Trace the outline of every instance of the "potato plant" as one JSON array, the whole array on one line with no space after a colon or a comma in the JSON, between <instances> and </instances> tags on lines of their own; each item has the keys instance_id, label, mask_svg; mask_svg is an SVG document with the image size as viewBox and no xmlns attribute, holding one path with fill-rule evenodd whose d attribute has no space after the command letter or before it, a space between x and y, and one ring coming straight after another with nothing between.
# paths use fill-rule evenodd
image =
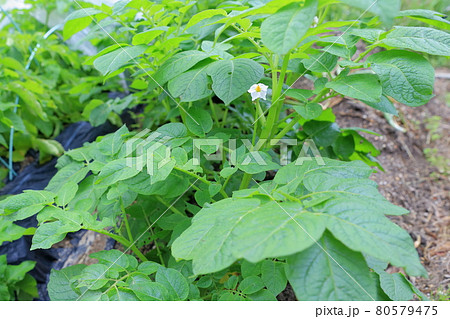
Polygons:
<instances>
[{"instance_id":1,"label":"potato plant","mask_svg":"<svg viewBox=\"0 0 450 319\"><path fill-rule=\"evenodd\" d=\"M274 300L290 283L298 300L410 300L415 296L426 299L405 276L427 276L409 234L391 221L387 216L407 214L406 210L387 201L370 178L374 167L382 168L375 158L380 153L361 133L377 134L360 128L340 128L329 101L337 95L350 98L388 114L398 115L393 101L413 107L424 105L433 97L434 70L425 55L450 56L450 39L447 32L431 27L393 27L397 17L418 17L425 23L448 30L449 24L439 13L423 10L400 11L400 1L347 1L314 0L238 1L157 1L125 0L110 7L84 3L66 19L63 37L67 38L89 26L98 37L99 53L86 60L108 79L124 73L129 76L133 99L145 106L143 114L136 115L138 125L131 130L125 126L78 149L67 151L58 161L58 171L45 190L24 192L0 202L0 215L9 223L37 214L39 225L33 236L33 249L46 249L64 239L67 233L85 229L108 235L120 243L124 250L103 251L90 255L99 262L92 265L76 265L52 272L48 289L51 300ZM334 7L350 5L369 13L351 21L327 21L328 12ZM101 104L91 103L90 111L100 116L107 110ZM300 88L297 81L303 76L315 83L312 88ZM402 268L404 273L386 273L388 265Z\"/></svg>"}]
</instances>

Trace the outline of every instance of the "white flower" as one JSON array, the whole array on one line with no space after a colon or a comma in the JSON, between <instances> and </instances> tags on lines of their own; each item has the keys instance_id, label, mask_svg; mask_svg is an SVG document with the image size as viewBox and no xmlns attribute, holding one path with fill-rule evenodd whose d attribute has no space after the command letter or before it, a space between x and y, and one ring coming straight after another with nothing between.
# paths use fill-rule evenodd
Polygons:
<instances>
[{"instance_id":1,"label":"white flower","mask_svg":"<svg viewBox=\"0 0 450 319\"><path fill-rule=\"evenodd\" d=\"M319 19L316 15L313 20L313 23L312 28L316 28L319 22Z\"/></svg>"},{"instance_id":2,"label":"white flower","mask_svg":"<svg viewBox=\"0 0 450 319\"><path fill-rule=\"evenodd\" d=\"M145 20L145 18L142 12L138 12L135 16L134 21L136 21Z\"/></svg>"},{"instance_id":3,"label":"white flower","mask_svg":"<svg viewBox=\"0 0 450 319\"><path fill-rule=\"evenodd\" d=\"M252 97L252 101L254 101L259 98L266 100L267 90L268 92L268 86L265 85L261 83L259 83L251 86L251 87L248 91L251 95Z\"/></svg>"}]
</instances>

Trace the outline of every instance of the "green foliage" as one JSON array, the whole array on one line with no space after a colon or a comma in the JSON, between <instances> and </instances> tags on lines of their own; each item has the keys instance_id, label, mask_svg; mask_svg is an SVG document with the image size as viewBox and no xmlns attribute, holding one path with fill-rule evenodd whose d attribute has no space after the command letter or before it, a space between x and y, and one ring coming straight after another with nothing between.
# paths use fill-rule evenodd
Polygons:
<instances>
[{"instance_id":1,"label":"green foliage","mask_svg":"<svg viewBox=\"0 0 450 319\"><path fill-rule=\"evenodd\" d=\"M89 116L91 112L89 100L101 101L102 106L108 99L107 94L101 91L114 88L118 91L122 90L117 84L117 80L113 80L102 88L103 78L90 67L83 65L83 58L80 53L70 49L58 36L58 31L52 34L43 35L49 29L40 22L32 17L31 10L24 12L12 12L11 15L16 24L20 24L20 31L13 29L12 24L7 24L1 31L0 50L1 54L0 65L0 82L3 88L0 92L0 156L9 158L10 139L11 129L13 133L13 146L12 160L17 163L24 160L28 150L34 149L39 151L39 159L41 163L49 160L53 156L61 156L64 150L60 143L53 140L67 124L83 120L88 120L97 125L103 123L106 119L99 123ZM70 15L64 35L67 39L74 33L83 29L90 23L91 18L78 12ZM88 7L87 14L92 11L99 11ZM106 117L110 114L112 110L107 110ZM51 6L44 9L51 11ZM90 20L88 24L82 21Z\"/></svg>"},{"instance_id":2,"label":"green foliage","mask_svg":"<svg viewBox=\"0 0 450 319\"><path fill-rule=\"evenodd\" d=\"M410 106L419 106L425 104L433 97L434 75L434 69L425 58L416 53L397 50L391 50L378 53L370 56L368 60L371 64L374 71L380 78L385 94L389 95L396 99L397 101Z\"/></svg>"},{"instance_id":3,"label":"green foliage","mask_svg":"<svg viewBox=\"0 0 450 319\"><path fill-rule=\"evenodd\" d=\"M186 300L190 293L188 279L175 269L165 267L149 261L138 264L136 258L116 250L110 250L91 254L92 258L98 259L99 263L87 266L83 265L75 265L58 271L52 270L48 287L49 294L52 300L89 300L134 301L141 300L145 301L160 300Z\"/></svg>"},{"instance_id":4,"label":"green foliage","mask_svg":"<svg viewBox=\"0 0 450 319\"><path fill-rule=\"evenodd\" d=\"M291 51L300 41L308 29L312 22L317 10L318 2L317 0L307 0L302 7L297 3L293 3L282 8L265 20L264 21L261 26L261 33L262 39L267 48L274 52L281 54L285 54Z\"/></svg>"},{"instance_id":5,"label":"green foliage","mask_svg":"<svg viewBox=\"0 0 450 319\"><path fill-rule=\"evenodd\" d=\"M103 75L101 80L115 88L119 73L128 77L130 95L124 99L108 100L86 92L91 82L84 82L69 90L87 104L79 109L82 117L98 125L108 120L119 125L118 113L138 103L144 107L143 113L134 115L135 127L123 126L114 133L65 153L58 161L58 171L44 191L27 191L0 202L0 216L3 229L10 229L12 240L27 232L11 223L36 214L39 224L33 237L33 249L45 249L62 240L67 233L85 229L108 235L122 245L125 251L104 251L91 255L100 262L89 266L77 265L52 273L48 290L52 300L272 300L290 284L299 300L408 300L415 296L426 299L403 275L385 273L388 264L402 268L408 276L427 276L408 233L393 223L387 216L407 214L406 210L390 203L378 192L376 184L369 178L375 167L382 168L375 158L380 153L363 134L378 135L362 128L340 128L328 101L336 96L354 99L383 112L397 114L393 101L412 106L424 105L432 98L434 71L428 60L417 52L449 56L448 32L428 27L391 27L396 18L407 15L438 22L439 14L427 12L400 12L400 1L379 1L369 8L369 1L339 1L376 15L355 20L329 21L329 12L337 8L334 1L237 1L227 4L216 1L166 1L162 2L120 1L113 6L85 4L67 18L63 34L67 38L89 25L95 35L87 38L99 48L98 53L84 60L84 66L91 65ZM13 82L9 86L22 94L23 108L41 121L52 115L30 95L19 90L25 84ZM314 89L291 87L302 75L314 82ZM15 104L2 104L2 112L8 112ZM365 47L365 52L355 52L358 43ZM55 144L45 146L55 153ZM251 97L246 91L256 87ZM110 35L101 32L106 25ZM28 89L35 96L39 90ZM376 47L380 52L370 55Z\"/></svg>"},{"instance_id":6,"label":"green foliage","mask_svg":"<svg viewBox=\"0 0 450 319\"><path fill-rule=\"evenodd\" d=\"M35 280L28 272L34 268L36 262L29 261L25 261L18 265L8 265L7 262L6 255L0 255L0 301L12 301L16 300L27 301L38 297L38 294Z\"/></svg>"}]
</instances>

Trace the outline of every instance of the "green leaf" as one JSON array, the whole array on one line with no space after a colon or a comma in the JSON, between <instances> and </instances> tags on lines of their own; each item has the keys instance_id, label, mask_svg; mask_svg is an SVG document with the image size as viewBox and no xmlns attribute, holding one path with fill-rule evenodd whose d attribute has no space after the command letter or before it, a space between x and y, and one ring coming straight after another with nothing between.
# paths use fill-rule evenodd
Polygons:
<instances>
[{"instance_id":1,"label":"green leaf","mask_svg":"<svg viewBox=\"0 0 450 319\"><path fill-rule=\"evenodd\" d=\"M239 290L244 294L252 294L257 292L263 289L264 288L264 284L261 278L257 276L249 276L251 277L246 277L239 285Z\"/></svg>"},{"instance_id":2,"label":"green leaf","mask_svg":"<svg viewBox=\"0 0 450 319\"><path fill-rule=\"evenodd\" d=\"M76 33L88 27L97 13L98 14L103 12L99 10L94 8L82 8L84 9L77 10L73 12L66 18L66 22L64 26L63 32L63 36L64 40L68 39Z\"/></svg>"},{"instance_id":3,"label":"green leaf","mask_svg":"<svg viewBox=\"0 0 450 319\"><path fill-rule=\"evenodd\" d=\"M193 260L193 270L195 274L205 274L221 270L230 265L238 259L244 258L251 262L256 263L266 258L289 255L302 250L310 246L314 240L320 238L324 230L323 220L313 214L303 210L299 203L277 203L273 201L264 203L257 199L237 199L232 198L223 200L204 208L194 216L191 226L175 240L172 246L172 255L179 259ZM303 229L307 230L310 236L307 235Z\"/></svg>"},{"instance_id":4,"label":"green leaf","mask_svg":"<svg viewBox=\"0 0 450 319\"><path fill-rule=\"evenodd\" d=\"M208 85L209 83L208 78L207 69L209 65L205 65L188 71L184 73L169 81L168 85L168 89L172 96L176 98L179 97L181 102L190 102L199 100L208 97L212 94L212 90L209 89Z\"/></svg>"},{"instance_id":5,"label":"green leaf","mask_svg":"<svg viewBox=\"0 0 450 319\"><path fill-rule=\"evenodd\" d=\"M128 270L126 269L132 270L133 267L130 267L130 262L128 256L122 252L117 250L110 250L106 251L101 251L94 253L90 254L89 258L95 258L101 263L107 266L111 270L119 272L124 272ZM135 259L132 255L131 257Z\"/></svg>"},{"instance_id":6,"label":"green leaf","mask_svg":"<svg viewBox=\"0 0 450 319\"><path fill-rule=\"evenodd\" d=\"M256 62L250 59L236 59L232 60L225 60L217 61L211 64L207 71L212 78L213 82L212 88L215 94L228 106L233 101L249 90L251 86L259 81L262 77L264 72L264 68Z\"/></svg>"},{"instance_id":7,"label":"green leaf","mask_svg":"<svg viewBox=\"0 0 450 319\"><path fill-rule=\"evenodd\" d=\"M266 289L262 289L256 293L248 295L247 296L250 300L257 301L277 301L277 300L276 296Z\"/></svg>"},{"instance_id":8,"label":"green leaf","mask_svg":"<svg viewBox=\"0 0 450 319\"><path fill-rule=\"evenodd\" d=\"M368 42L372 43L377 41L384 32L384 30L376 29L351 29L348 34L354 35L360 37Z\"/></svg>"},{"instance_id":9,"label":"green leaf","mask_svg":"<svg viewBox=\"0 0 450 319\"><path fill-rule=\"evenodd\" d=\"M399 12L398 17L410 17L417 20L436 26L441 29L450 30L450 21L448 20L446 15L435 11L422 9L413 9L411 10L406 10Z\"/></svg>"},{"instance_id":10,"label":"green leaf","mask_svg":"<svg viewBox=\"0 0 450 319\"><path fill-rule=\"evenodd\" d=\"M5 242L11 242L20 238L27 232L27 229L22 227L15 224L11 221L6 221L4 217L0 217L0 245L2 245L4 241Z\"/></svg>"},{"instance_id":11,"label":"green leaf","mask_svg":"<svg viewBox=\"0 0 450 319\"><path fill-rule=\"evenodd\" d=\"M296 186L302 183L307 193L299 198L306 207L310 207L319 215L326 218L327 227L336 238L353 250L362 252L398 267L404 267L407 273L413 276L426 276L426 272L421 264L411 239L406 231L397 226L384 216L390 214L403 214L407 211L390 203L379 194L374 183L368 179L371 169L361 162L351 162L347 163L325 159L323 159L325 164L321 166L312 161L299 165L292 163L280 169L275 178L276 183Z\"/></svg>"},{"instance_id":12,"label":"green leaf","mask_svg":"<svg viewBox=\"0 0 450 319\"><path fill-rule=\"evenodd\" d=\"M362 10L371 12L380 17L381 21L383 21L387 26L391 26L393 23L394 18L395 18L400 10L401 4L401 0L379 0L375 1L369 0L339 0L351 6L356 7Z\"/></svg>"},{"instance_id":13,"label":"green leaf","mask_svg":"<svg viewBox=\"0 0 450 319\"><path fill-rule=\"evenodd\" d=\"M202 51L203 51L213 56L218 56L222 58L223 59L233 58L233 56L226 52L228 50L234 47L230 44L226 43L215 43L211 41L203 41L201 45Z\"/></svg>"},{"instance_id":14,"label":"green leaf","mask_svg":"<svg viewBox=\"0 0 450 319\"><path fill-rule=\"evenodd\" d=\"M434 55L445 56L450 56L450 38L447 32L446 32L431 28L417 27L397 27L392 31L386 34L386 38L381 42L391 47L409 49Z\"/></svg>"},{"instance_id":15,"label":"green leaf","mask_svg":"<svg viewBox=\"0 0 450 319\"><path fill-rule=\"evenodd\" d=\"M157 272L155 278L156 282L160 283L165 286L168 291L170 296L171 296L170 300L186 300L188 296L189 292L189 284L185 277L181 273L174 269L168 268L160 267Z\"/></svg>"},{"instance_id":16,"label":"green leaf","mask_svg":"<svg viewBox=\"0 0 450 319\"><path fill-rule=\"evenodd\" d=\"M120 181L128 179L134 177L140 172L130 164L126 158L122 158L110 162L105 165L102 169L95 182L95 184L112 185Z\"/></svg>"},{"instance_id":17,"label":"green leaf","mask_svg":"<svg viewBox=\"0 0 450 319\"><path fill-rule=\"evenodd\" d=\"M234 174L237 170L237 167L224 167L220 172L220 176L224 178L227 178Z\"/></svg>"},{"instance_id":18,"label":"green leaf","mask_svg":"<svg viewBox=\"0 0 450 319\"><path fill-rule=\"evenodd\" d=\"M300 7L299 3L292 3L282 8L268 18L264 20L261 26L261 32L262 40L266 47L272 51L279 54L286 54L297 45L309 29L316 14L318 4L317 0L306 0L304 5Z\"/></svg>"},{"instance_id":19,"label":"green leaf","mask_svg":"<svg viewBox=\"0 0 450 319\"><path fill-rule=\"evenodd\" d=\"M77 287L87 287L88 290L97 290L105 286L109 281L106 277L108 270L108 266L101 264L93 264L86 267L81 271L80 278L80 282Z\"/></svg>"},{"instance_id":20,"label":"green leaf","mask_svg":"<svg viewBox=\"0 0 450 319\"><path fill-rule=\"evenodd\" d=\"M164 136L174 138L181 138L186 136L187 134L187 130L185 125L181 123L169 123L159 127L156 131Z\"/></svg>"},{"instance_id":21,"label":"green leaf","mask_svg":"<svg viewBox=\"0 0 450 319\"><path fill-rule=\"evenodd\" d=\"M15 283L20 281L24 279L27 273L32 270L35 266L37 262L28 260L23 262L18 265L8 265L5 272L6 280L7 282L11 283Z\"/></svg>"},{"instance_id":22,"label":"green leaf","mask_svg":"<svg viewBox=\"0 0 450 319\"><path fill-rule=\"evenodd\" d=\"M338 137L340 133L339 127L336 123L330 122L320 121L316 121L312 120L314 121L309 121L304 124L303 128L305 132L317 145L325 147L331 145L335 142Z\"/></svg>"},{"instance_id":23,"label":"green leaf","mask_svg":"<svg viewBox=\"0 0 450 319\"><path fill-rule=\"evenodd\" d=\"M39 294L37 288L37 284L36 279L29 274L26 274L24 278L24 279L17 283L16 284L18 295L17 299L22 301L31 301L35 298L39 298Z\"/></svg>"},{"instance_id":24,"label":"green leaf","mask_svg":"<svg viewBox=\"0 0 450 319\"><path fill-rule=\"evenodd\" d=\"M309 56L309 59L301 60L306 69L315 72L326 72L330 73L335 67L339 58L338 56L325 52L319 52Z\"/></svg>"},{"instance_id":25,"label":"green leaf","mask_svg":"<svg viewBox=\"0 0 450 319\"><path fill-rule=\"evenodd\" d=\"M328 233L324 233L326 234L315 244L306 250L299 253L293 256L288 257L286 271L287 277L296 294L297 300L312 301L342 301L371 300L375 299L376 293L376 287L363 256L359 253L351 250L341 243Z\"/></svg>"},{"instance_id":26,"label":"green leaf","mask_svg":"<svg viewBox=\"0 0 450 319\"><path fill-rule=\"evenodd\" d=\"M242 154L238 157L236 166L242 171L249 174L256 174L280 168L280 166L272 161L272 159L269 154L259 151L253 151L251 152Z\"/></svg>"},{"instance_id":27,"label":"green leaf","mask_svg":"<svg viewBox=\"0 0 450 319\"><path fill-rule=\"evenodd\" d=\"M60 220L52 222L48 222L43 224L38 227L33 238L32 243L31 250L38 249L49 249L54 244L64 239L67 233L77 231L81 229L81 224L77 221L71 220L68 218L62 221Z\"/></svg>"},{"instance_id":28,"label":"green leaf","mask_svg":"<svg viewBox=\"0 0 450 319\"><path fill-rule=\"evenodd\" d=\"M149 261L145 261L138 265L138 271L147 275L150 275L157 272L157 270L162 266L154 262Z\"/></svg>"},{"instance_id":29,"label":"green leaf","mask_svg":"<svg viewBox=\"0 0 450 319\"><path fill-rule=\"evenodd\" d=\"M129 188L131 190L137 193L144 195L159 195L163 196L167 198L173 198L178 196L184 193L189 186L188 180L184 174L181 176L172 172L165 181L160 182L152 184L150 182L150 176L146 173L142 172L135 176L125 181L125 183Z\"/></svg>"},{"instance_id":30,"label":"green leaf","mask_svg":"<svg viewBox=\"0 0 450 319\"><path fill-rule=\"evenodd\" d=\"M372 169L361 161L343 162L323 158L323 163L317 163L314 161L305 162L301 166L294 162L280 169L275 177L274 181L280 185L289 185L295 189L290 191L294 193L296 188L301 182L308 193L301 197L303 204L309 207L314 207L319 211L330 213L339 212L342 210L364 210L367 216L375 215L383 217L384 214L389 215L399 215L407 213L408 211L392 204L388 201L378 192L376 183L369 179Z\"/></svg>"},{"instance_id":31,"label":"green leaf","mask_svg":"<svg viewBox=\"0 0 450 319\"><path fill-rule=\"evenodd\" d=\"M380 52L369 57L367 61L371 63L371 68L378 74L385 94L391 96L399 102L411 106L420 106L426 104L433 96L433 92L435 76L433 66L425 58L418 54L413 52L398 50Z\"/></svg>"},{"instance_id":32,"label":"green leaf","mask_svg":"<svg viewBox=\"0 0 450 319\"><path fill-rule=\"evenodd\" d=\"M219 301L243 301L248 300L243 296L235 292L233 292L229 290L223 290L220 295Z\"/></svg>"},{"instance_id":33,"label":"green leaf","mask_svg":"<svg viewBox=\"0 0 450 319\"><path fill-rule=\"evenodd\" d=\"M190 108L186 117L186 125L189 130L196 135L203 137L211 130L213 125L213 121L210 114L206 111L200 108Z\"/></svg>"},{"instance_id":34,"label":"green leaf","mask_svg":"<svg viewBox=\"0 0 450 319\"><path fill-rule=\"evenodd\" d=\"M348 158L355 150L355 144L353 136L339 136L337 140L334 142L333 147L334 152L338 155L343 157L344 158Z\"/></svg>"},{"instance_id":35,"label":"green leaf","mask_svg":"<svg viewBox=\"0 0 450 319\"><path fill-rule=\"evenodd\" d=\"M122 148L126 136L129 132L126 126L127 125L124 125L114 133L106 136L102 138L100 142L97 143L98 150L102 153L108 156L113 156L117 154Z\"/></svg>"},{"instance_id":36,"label":"green leaf","mask_svg":"<svg viewBox=\"0 0 450 319\"><path fill-rule=\"evenodd\" d=\"M251 263L245 260L242 260L241 265L241 274L243 278L245 278L251 276L257 276L261 274L261 266L264 261L261 262L256 264Z\"/></svg>"},{"instance_id":37,"label":"green leaf","mask_svg":"<svg viewBox=\"0 0 450 319\"><path fill-rule=\"evenodd\" d=\"M139 300L134 293L127 289L119 287L116 288L118 289L114 289L110 291L109 296L108 296L110 301L139 301Z\"/></svg>"},{"instance_id":38,"label":"green leaf","mask_svg":"<svg viewBox=\"0 0 450 319\"><path fill-rule=\"evenodd\" d=\"M309 120L315 119L321 115L323 111L323 109L321 105L317 103L308 103L305 105L298 105L293 107L296 112L301 115L304 119Z\"/></svg>"},{"instance_id":39,"label":"green leaf","mask_svg":"<svg viewBox=\"0 0 450 319\"><path fill-rule=\"evenodd\" d=\"M284 267L282 263L269 260L262 261L261 270L261 277L264 284L271 293L276 296L282 292L286 288L287 282Z\"/></svg>"},{"instance_id":40,"label":"green leaf","mask_svg":"<svg viewBox=\"0 0 450 319\"><path fill-rule=\"evenodd\" d=\"M48 154L54 156L61 156L64 151L64 149L61 144L57 141L53 140L40 139L36 139L36 144L39 149L40 153L40 158L42 158L44 154Z\"/></svg>"},{"instance_id":41,"label":"green leaf","mask_svg":"<svg viewBox=\"0 0 450 319\"><path fill-rule=\"evenodd\" d=\"M219 15L226 16L227 14L226 10L220 9L211 9L209 10L205 10L198 13L193 16L189 21L185 28L186 29L188 29L194 25L206 19Z\"/></svg>"},{"instance_id":42,"label":"green leaf","mask_svg":"<svg viewBox=\"0 0 450 319\"><path fill-rule=\"evenodd\" d=\"M345 162L323 158L325 165L319 165L313 161L305 163L302 165L296 165L295 163L291 163L281 168L277 173L274 180L278 184L285 184L292 183L292 180L299 179L301 183L306 176L320 174L326 174L328 179L334 179L338 178L343 179L352 179L356 178L361 179L366 179L371 176L372 169L361 161Z\"/></svg>"},{"instance_id":43,"label":"green leaf","mask_svg":"<svg viewBox=\"0 0 450 319\"><path fill-rule=\"evenodd\" d=\"M299 89L289 89L285 91L285 95L292 98L296 99L300 101L307 102L309 98L313 96L314 94L311 90Z\"/></svg>"},{"instance_id":44,"label":"green leaf","mask_svg":"<svg viewBox=\"0 0 450 319\"><path fill-rule=\"evenodd\" d=\"M54 198L55 194L51 192L43 191L26 190L24 193L12 196L9 197L0 202L0 215L11 215L6 218L12 221L21 220L31 216L35 214L45 207L43 206L53 203Z\"/></svg>"},{"instance_id":45,"label":"green leaf","mask_svg":"<svg viewBox=\"0 0 450 319\"><path fill-rule=\"evenodd\" d=\"M71 279L81 274L86 265L82 264L78 264L59 270L52 269L50 275L50 279L47 288L49 296L52 301L73 301L78 300L79 294L72 289L72 283L75 279Z\"/></svg>"},{"instance_id":46,"label":"green leaf","mask_svg":"<svg viewBox=\"0 0 450 319\"><path fill-rule=\"evenodd\" d=\"M132 40L132 44L135 45L148 44L156 38L168 30L168 27L156 27L137 34L133 36Z\"/></svg>"},{"instance_id":47,"label":"green leaf","mask_svg":"<svg viewBox=\"0 0 450 319\"><path fill-rule=\"evenodd\" d=\"M72 180L68 180L59 190L55 199L56 204L59 206L63 207L67 205L75 196L78 190L78 184Z\"/></svg>"},{"instance_id":48,"label":"green leaf","mask_svg":"<svg viewBox=\"0 0 450 319\"><path fill-rule=\"evenodd\" d=\"M153 76L154 81L153 86L156 87L159 85L163 85L191 68L198 63L208 58L209 54L199 51L192 50L188 51L181 52L177 54L165 61Z\"/></svg>"},{"instance_id":49,"label":"green leaf","mask_svg":"<svg viewBox=\"0 0 450 319\"><path fill-rule=\"evenodd\" d=\"M392 102L384 95L382 95L381 98L380 102L374 103L375 102L361 101L363 102L369 106L382 112L392 114L397 116L398 112Z\"/></svg>"},{"instance_id":50,"label":"green leaf","mask_svg":"<svg viewBox=\"0 0 450 319\"><path fill-rule=\"evenodd\" d=\"M168 300L169 293L167 289L163 284L149 281L140 281L130 284L130 288L136 295L141 301L161 301Z\"/></svg>"},{"instance_id":51,"label":"green leaf","mask_svg":"<svg viewBox=\"0 0 450 319\"><path fill-rule=\"evenodd\" d=\"M47 121L47 115L44 111L38 99L34 93L24 87L22 82L15 81L13 82L9 82L8 85L9 90L10 90L19 96L22 101L26 104L27 108L32 115L39 117L42 121Z\"/></svg>"},{"instance_id":52,"label":"green leaf","mask_svg":"<svg viewBox=\"0 0 450 319\"><path fill-rule=\"evenodd\" d=\"M333 234L338 239L353 250L362 252L381 260L389 262L393 265L405 268L406 272L413 276L426 276L427 274L420 261L411 239L407 232L396 225L380 213L374 213L374 207L369 207L368 201L354 199L350 201L347 199L343 198L328 201L321 205L321 209L327 216L327 227ZM386 211L391 208L388 202L377 204L377 210L386 206ZM372 198L371 203L377 203Z\"/></svg>"},{"instance_id":53,"label":"green leaf","mask_svg":"<svg viewBox=\"0 0 450 319\"><path fill-rule=\"evenodd\" d=\"M76 162L72 162L59 170L53 177L45 189L51 192L57 192L64 186L67 181L71 181L75 183L79 183L86 176L89 171L88 167L85 167L85 163Z\"/></svg>"},{"instance_id":54,"label":"green leaf","mask_svg":"<svg viewBox=\"0 0 450 319\"><path fill-rule=\"evenodd\" d=\"M379 273L380 279L380 283L381 287L386 294L389 298L395 301L408 301L414 298L414 293L409 282L402 273L398 273L390 274L383 271Z\"/></svg>"},{"instance_id":55,"label":"green leaf","mask_svg":"<svg viewBox=\"0 0 450 319\"><path fill-rule=\"evenodd\" d=\"M132 60L134 65L136 63L135 59L139 56L144 53L147 48L144 44L139 46L132 46L122 47L115 50L97 58L93 64L95 68L99 71L105 76L117 70Z\"/></svg>"},{"instance_id":56,"label":"green leaf","mask_svg":"<svg viewBox=\"0 0 450 319\"><path fill-rule=\"evenodd\" d=\"M340 77L333 81L326 84L326 87L334 90L339 93L349 97L375 103L379 102L381 98L382 92L382 88L378 76L373 74L354 74L344 77Z\"/></svg>"}]
</instances>

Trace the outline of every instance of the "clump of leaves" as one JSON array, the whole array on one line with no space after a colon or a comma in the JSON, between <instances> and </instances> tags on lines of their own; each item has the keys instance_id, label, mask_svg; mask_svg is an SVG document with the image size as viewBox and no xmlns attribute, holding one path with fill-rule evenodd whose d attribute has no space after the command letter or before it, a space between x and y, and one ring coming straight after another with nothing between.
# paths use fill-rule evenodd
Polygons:
<instances>
[{"instance_id":1,"label":"clump of leaves","mask_svg":"<svg viewBox=\"0 0 450 319\"><path fill-rule=\"evenodd\" d=\"M130 105L132 98L110 100L105 92L109 90L122 91L116 81L111 81L102 87L103 79L92 67L83 65L80 53L72 50L58 38L58 32L52 34L39 31L48 27L32 17L32 9L23 11L19 10L11 13L12 20L7 19L8 23L0 31L1 36L0 45L0 82L4 88L0 91L0 156L9 158L10 140L13 146L12 161L17 162L23 161L28 150L33 149L38 150L40 162L45 162L53 156L60 156L64 151L63 147L54 139L67 124L89 119L94 126L104 123L109 117L114 124L122 125L117 114ZM92 112L93 104L100 112ZM15 25L20 25L20 30L15 29Z\"/></svg>"},{"instance_id":2,"label":"clump of leaves","mask_svg":"<svg viewBox=\"0 0 450 319\"><path fill-rule=\"evenodd\" d=\"M36 262L30 261L25 261L18 265L8 265L6 255L0 255L0 301L12 301L19 300L23 301L32 300L38 296L36 281L28 272L34 268Z\"/></svg>"}]
</instances>

